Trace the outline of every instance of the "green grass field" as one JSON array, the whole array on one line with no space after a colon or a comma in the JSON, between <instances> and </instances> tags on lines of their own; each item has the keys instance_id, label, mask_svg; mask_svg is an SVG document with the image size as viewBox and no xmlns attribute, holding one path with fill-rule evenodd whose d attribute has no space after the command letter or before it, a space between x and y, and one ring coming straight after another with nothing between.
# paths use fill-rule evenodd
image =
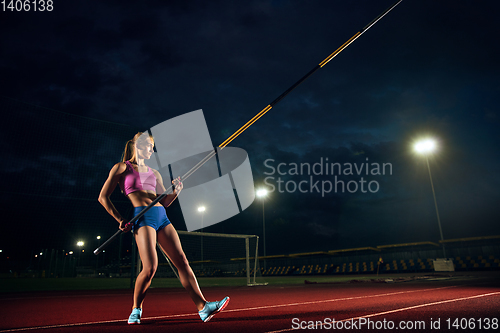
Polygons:
<instances>
[{"instance_id":1,"label":"green grass field","mask_svg":"<svg viewBox=\"0 0 500 333\"><path fill-rule=\"evenodd\" d=\"M2 278L0 285L0 293L44 291L90 290L130 289L130 278ZM373 275L361 276L312 276L268 277L261 278L261 282L266 282L270 285L281 285L304 284L305 280L322 283L337 283L349 281L354 279L359 280L363 280L377 278ZM215 287L219 286L223 287L246 286L246 278L199 278L198 280L201 287ZM182 288L180 282L175 278L155 278L152 283L151 288ZM388 276L383 276L383 278L391 278Z\"/></svg>"}]
</instances>

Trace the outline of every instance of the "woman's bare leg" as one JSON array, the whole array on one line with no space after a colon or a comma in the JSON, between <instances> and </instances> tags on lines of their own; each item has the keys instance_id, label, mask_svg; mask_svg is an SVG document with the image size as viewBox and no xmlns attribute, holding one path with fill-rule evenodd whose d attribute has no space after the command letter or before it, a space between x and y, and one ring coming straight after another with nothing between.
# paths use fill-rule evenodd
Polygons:
<instances>
[{"instance_id":1,"label":"woman's bare leg","mask_svg":"<svg viewBox=\"0 0 500 333\"><path fill-rule=\"evenodd\" d=\"M133 308L141 308L148 288L155 273L158 265L158 261L156 249L156 243L157 237L156 232L152 227L144 226L136 230L134 234L139 253L142 263L142 269L136 280L134 292L134 301Z\"/></svg>"},{"instance_id":2,"label":"woman's bare leg","mask_svg":"<svg viewBox=\"0 0 500 333\"><path fill-rule=\"evenodd\" d=\"M172 224L170 224L158 232L158 242L164 251L178 270L180 281L194 302L198 310L202 310L206 302L206 301L200 289L196 278L183 251L180 240L176 231Z\"/></svg>"}]
</instances>

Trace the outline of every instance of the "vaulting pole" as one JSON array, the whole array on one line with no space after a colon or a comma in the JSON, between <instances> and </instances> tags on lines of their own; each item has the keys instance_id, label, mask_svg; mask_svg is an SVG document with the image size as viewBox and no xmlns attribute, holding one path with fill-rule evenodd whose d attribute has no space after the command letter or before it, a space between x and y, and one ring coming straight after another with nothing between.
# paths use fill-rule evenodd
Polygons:
<instances>
[{"instance_id":1,"label":"vaulting pole","mask_svg":"<svg viewBox=\"0 0 500 333\"><path fill-rule=\"evenodd\" d=\"M317 65L299 80L274 100L227 139L218 146L221 150L247 129L271 109L280 101L293 90L319 69L323 67L341 52L351 44L374 25L399 4L403 0L398 0L368 24L355 34L336 50ZM133 224L149 210L153 206L164 198L169 194L173 193L173 189L171 185L165 192L160 195L154 200L129 222L129 224ZM180 177L177 181L183 181L203 165L214 156L215 156L217 151L213 150L202 160L187 172L184 176ZM93 253L97 255L113 240L123 231L119 230L99 247Z\"/></svg>"}]
</instances>

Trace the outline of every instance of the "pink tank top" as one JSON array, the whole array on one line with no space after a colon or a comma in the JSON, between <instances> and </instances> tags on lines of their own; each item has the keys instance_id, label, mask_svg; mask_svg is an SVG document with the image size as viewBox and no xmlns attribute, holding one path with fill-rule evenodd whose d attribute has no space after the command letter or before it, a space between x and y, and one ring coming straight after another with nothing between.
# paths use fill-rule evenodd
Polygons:
<instances>
[{"instance_id":1,"label":"pink tank top","mask_svg":"<svg viewBox=\"0 0 500 333\"><path fill-rule=\"evenodd\" d=\"M125 161L127 167L123 175L122 181L120 182L120 186L124 194L127 195L130 193L137 191L156 191L156 177L152 170L148 166L148 171L144 173L140 173L134 169L132 165L129 161Z\"/></svg>"}]
</instances>

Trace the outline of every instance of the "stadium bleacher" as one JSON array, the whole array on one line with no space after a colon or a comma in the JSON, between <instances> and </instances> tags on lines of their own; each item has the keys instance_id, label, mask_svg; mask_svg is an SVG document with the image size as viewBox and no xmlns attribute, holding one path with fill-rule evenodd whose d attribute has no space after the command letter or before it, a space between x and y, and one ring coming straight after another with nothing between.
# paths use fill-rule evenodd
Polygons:
<instances>
[{"instance_id":1,"label":"stadium bleacher","mask_svg":"<svg viewBox=\"0 0 500 333\"><path fill-rule=\"evenodd\" d=\"M267 269L261 269L262 276L313 275L360 274L408 273L434 272L434 266L433 261L440 256L443 244L446 244L448 251L455 254L447 259L453 260L455 271L494 270L500 270L500 236L475 237L458 239L453 239L436 242L431 241L411 243L383 245L375 247L367 247L303 253L264 257L258 259L263 260L267 259ZM475 251L483 254L472 255ZM382 261L383 256L388 260ZM467 253L467 255L456 255Z\"/></svg>"},{"instance_id":2,"label":"stadium bleacher","mask_svg":"<svg viewBox=\"0 0 500 333\"><path fill-rule=\"evenodd\" d=\"M346 262L339 265L333 264L290 266L269 266L266 270L262 269L262 276L269 276L307 275L322 275L345 274L373 274L377 273L377 262L372 261L368 262ZM408 259L394 260L388 263L381 264L379 268L379 273L407 273L430 272L434 271L433 262L433 258L428 258L424 259L419 258L415 259ZM470 257L470 255L463 259L459 257L454 258L455 271L484 270L500 269L500 258L491 255L487 257L481 256Z\"/></svg>"}]
</instances>

